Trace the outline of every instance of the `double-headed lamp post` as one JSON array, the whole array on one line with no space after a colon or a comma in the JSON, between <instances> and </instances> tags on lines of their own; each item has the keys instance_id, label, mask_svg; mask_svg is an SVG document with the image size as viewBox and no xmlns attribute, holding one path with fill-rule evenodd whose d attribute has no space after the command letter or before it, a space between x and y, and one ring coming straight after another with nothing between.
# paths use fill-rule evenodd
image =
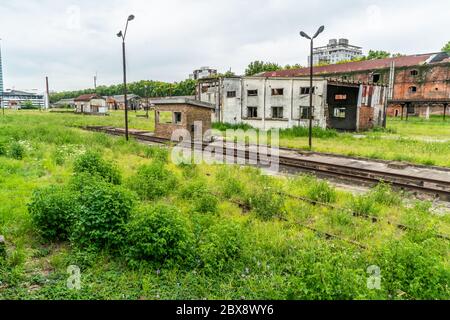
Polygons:
<instances>
[{"instance_id":1,"label":"double-headed lamp post","mask_svg":"<svg viewBox=\"0 0 450 320\"><path fill-rule=\"evenodd\" d=\"M134 20L135 16L134 15L130 15L127 19L125 30L124 32L121 31L116 35L120 38L122 38L122 42L123 64L123 71L124 93L124 97L125 119L125 134L127 142L129 140L128 129L128 106L127 93L126 72L126 66L125 45L125 41L128 25L130 21Z\"/></svg>"},{"instance_id":2,"label":"double-headed lamp post","mask_svg":"<svg viewBox=\"0 0 450 320\"><path fill-rule=\"evenodd\" d=\"M313 41L318 35L324 31L325 27L321 26L317 31L313 37L311 37L301 30L300 35L305 38L310 40L310 87L309 91L310 97L309 120L309 148L312 149L312 135L313 105Z\"/></svg>"}]
</instances>

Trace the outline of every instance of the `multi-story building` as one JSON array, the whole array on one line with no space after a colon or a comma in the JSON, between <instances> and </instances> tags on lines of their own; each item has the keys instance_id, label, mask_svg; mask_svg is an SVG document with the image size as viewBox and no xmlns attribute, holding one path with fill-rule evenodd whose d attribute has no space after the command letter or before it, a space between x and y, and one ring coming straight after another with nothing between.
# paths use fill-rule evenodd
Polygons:
<instances>
[{"instance_id":1,"label":"multi-story building","mask_svg":"<svg viewBox=\"0 0 450 320\"><path fill-rule=\"evenodd\" d=\"M31 102L32 106L36 108L44 108L45 106L44 95L40 94L32 93L16 90L7 90L3 92L2 99L3 106L6 108L20 108L26 106L27 102Z\"/></svg>"},{"instance_id":2,"label":"multi-story building","mask_svg":"<svg viewBox=\"0 0 450 320\"><path fill-rule=\"evenodd\" d=\"M189 78L195 80L197 80L211 77L217 75L217 71L218 70L207 67L200 67L202 68L193 71L193 73L189 75Z\"/></svg>"},{"instance_id":3,"label":"multi-story building","mask_svg":"<svg viewBox=\"0 0 450 320\"><path fill-rule=\"evenodd\" d=\"M197 99L203 102L213 103L216 107L214 121L236 124L245 123L262 130L291 128L295 126L308 126L310 109L310 88L309 77L293 77L283 78L254 76L256 77L232 77L200 80L197 89ZM332 81L322 77L315 77L313 83L313 106L312 113L314 126L344 130L363 130L384 124L386 87L378 85Z\"/></svg>"},{"instance_id":4,"label":"multi-story building","mask_svg":"<svg viewBox=\"0 0 450 320\"><path fill-rule=\"evenodd\" d=\"M388 58L314 67L314 74L341 81L363 82L388 85L388 98L389 107L387 113L392 116L406 116L410 114L416 115L445 114L447 107L450 103L450 57L448 53L441 52ZM264 77L293 77L306 76L310 72L309 68L304 68L270 72L266 72L260 76Z\"/></svg>"},{"instance_id":5,"label":"multi-story building","mask_svg":"<svg viewBox=\"0 0 450 320\"><path fill-rule=\"evenodd\" d=\"M362 48L356 46L350 45L348 39L330 39L328 45L320 47L314 48L313 53L313 64L317 65L321 63L334 64L342 61L349 60L363 56ZM308 59L308 66L310 63L310 56Z\"/></svg>"},{"instance_id":6,"label":"multi-story building","mask_svg":"<svg viewBox=\"0 0 450 320\"><path fill-rule=\"evenodd\" d=\"M0 48L0 95L2 94L4 90L3 81L3 77L2 62L1 47Z\"/></svg>"}]
</instances>

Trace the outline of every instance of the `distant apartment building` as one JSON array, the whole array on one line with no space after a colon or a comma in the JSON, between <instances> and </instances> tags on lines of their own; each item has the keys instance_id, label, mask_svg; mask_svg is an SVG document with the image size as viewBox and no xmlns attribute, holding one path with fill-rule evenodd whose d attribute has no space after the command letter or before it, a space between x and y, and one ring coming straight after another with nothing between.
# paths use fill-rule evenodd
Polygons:
<instances>
[{"instance_id":1,"label":"distant apartment building","mask_svg":"<svg viewBox=\"0 0 450 320\"><path fill-rule=\"evenodd\" d=\"M320 47L314 48L313 55L313 64L317 65L321 63L335 64L341 61L350 60L359 57L363 56L362 48L356 46L350 45L348 39L330 39L328 45ZM310 60L308 59L308 65Z\"/></svg>"},{"instance_id":2,"label":"distant apartment building","mask_svg":"<svg viewBox=\"0 0 450 320\"><path fill-rule=\"evenodd\" d=\"M197 80L211 77L218 74L217 70L209 67L201 67L200 69L194 70L192 74L190 74L189 78L195 80Z\"/></svg>"}]
</instances>

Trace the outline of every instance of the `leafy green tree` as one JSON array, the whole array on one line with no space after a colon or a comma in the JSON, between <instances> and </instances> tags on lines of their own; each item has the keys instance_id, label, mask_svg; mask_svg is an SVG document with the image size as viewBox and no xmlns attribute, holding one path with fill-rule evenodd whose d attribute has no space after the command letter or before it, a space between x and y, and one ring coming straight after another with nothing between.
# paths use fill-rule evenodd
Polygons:
<instances>
[{"instance_id":1,"label":"leafy green tree","mask_svg":"<svg viewBox=\"0 0 450 320\"><path fill-rule=\"evenodd\" d=\"M245 71L245 75L248 76L256 75L257 74L263 72L277 71L282 69L283 68L279 65L275 63L259 61L258 60L250 63Z\"/></svg>"},{"instance_id":2,"label":"leafy green tree","mask_svg":"<svg viewBox=\"0 0 450 320\"><path fill-rule=\"evenodd\" d=\"M447 43L442 49L443 52L446 52L450 54L450 41L447 42Z\"/></svg>"},{"instance_id":3,"label":"leafy green tree","mask_svg":"<svg viewBox=\"0 0 450 320\"><path fill-rule=\"evenodd\" d=\"M296 69L300 69L304 67L299 64L297 64L291 65L287 64L284 68L284 70Z\"/></svg>"},{"instance_id":4,"label":"leafy green tree","mask_svg":"<svg viewBox=\"0 0 450 320\"><path fill-rule=\"evenodd\" d=\"M391 55L389 52L380 50L370 50L367 56L367 60L382 59L391 57Z\"/></svg>"}]
</instances>

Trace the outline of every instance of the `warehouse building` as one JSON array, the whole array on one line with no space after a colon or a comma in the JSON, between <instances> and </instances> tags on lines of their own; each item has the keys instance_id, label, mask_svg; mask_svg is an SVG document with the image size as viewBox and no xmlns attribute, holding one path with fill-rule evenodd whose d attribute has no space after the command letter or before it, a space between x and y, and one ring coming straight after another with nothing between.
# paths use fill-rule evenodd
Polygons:
<instances>
[{"instance_id":1,"label":"warehouse building","mask_svg":"<svg viewBox=\"0 0 450 320\"><path fill-rule=\"evenodd\" d=\"M450 57L448 53L440 52L387 58L321 66L314 67L314 74L342 81L349 81L388 85L388 105L387 114L391 116L424 115L437 114L441 115L445 112L450 101ZM308 76L310 68L303 68L262 73L262 77L297 77Z\"/></svg>"},{"instance_id":2,"label":"warehouse building","mask_svg":"<svg viewBox=\"0 0 450 320\"><path fill-rule=\"evenodd\" d=\"M309 122L310 103L309 99L310 86L308 77L230 77L217 79L206 79L200 80L197 89L197 99L201 101L211 103L215 105L214 121L236 124L245 123L259 129L268 130L274 128L286 129L296 126L308 126ZM385 117L386 86L352 82L336 81L316 76L313 80L313 106L312 113L314 126L353 131L364 130L383 125Z\"/></svg>"}]
</instances>

